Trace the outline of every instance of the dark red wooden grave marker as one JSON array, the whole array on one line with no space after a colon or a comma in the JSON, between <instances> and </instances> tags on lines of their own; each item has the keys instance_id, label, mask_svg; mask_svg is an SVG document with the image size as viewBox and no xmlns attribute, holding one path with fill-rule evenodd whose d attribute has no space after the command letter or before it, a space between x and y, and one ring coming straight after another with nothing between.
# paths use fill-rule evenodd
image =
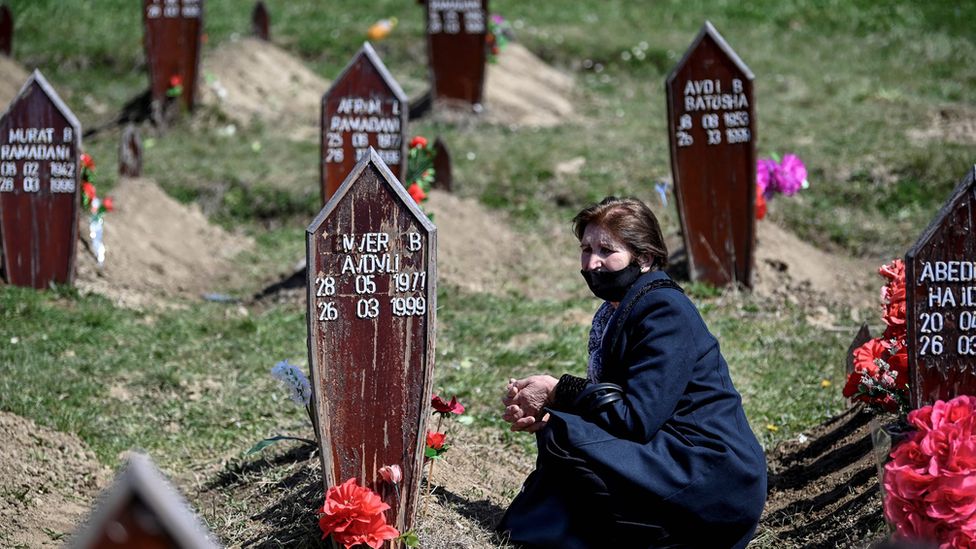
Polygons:
<instances>
[{"instance_id":1,"label":"dark red wooden grave marker","mask_svg":"<svg viewBox=\"0 0 976 549\"><path fill-rule=\"evenodd\" d=\"M434 177L433 188L451 192L453 183L450 154L442 139L438 136L435 140L434 145Z\"/></svg>"},{"instance_id":2,"label":"dark red wooden grave marker","mask_svg":"<svg viewBox=\"0 0 976 549\"><path fill-rule=\"evenodd\" d=\"M974 182L975 166L957 187L947 202L905 256L907 308L906 312L911 402L913 407L930 404L937 400L947 400L962 394L976 395L976 186Z\"/></svg>"},{"instance_id":3,"label":"dark red wooden grave marker","mask_svg":"<svg viewBox=\"0 0 976 549\"><path fill-rule=\"evenodd\" d=\"M44 289L52 282L70 284L74 279L79 203L79 150L81 134L80 123L39 71L35 70L0 120L0 233L2 237L3 265L7 283Z\"/></svg>"},{"instance_id":4,"label":"dark red wooden grave marker","mask_svg":"<svg viewBox=\"0 0 976 549\"><path fill-rule=\"evenodd\" d=\"M308 343L326 489L353 477L378 492L391 507L387 520L401 530L410 529L418 499L430 405L434 347L436 299L436 229L410 197L376 151L370 149L307 229ZM384 465L399 465L404 473L398 496L379 479L377 472Z\"/></svg>"},{"instance_id":5,"label":"dark red wooden grave marker","mask_svg":"<svg viewBox=\"0 0 976 549\"><path fill-rule=\"evenodd\" d=\"M406 171L407 144L404 138L407 124L407 97L368 42L362 47L322 98L321 139L321 193L323 205L327 202L357 163L366 156L369 147L373 147L398 179L402 179Z\"/></svg>"},{"instance_id":6,"label":"dark red wooden grave marker","mask_svg":"<svg viewBox=\"0 0 976 549\"><path fill-rule=\"evenodd\" d=\"M12 13L8 5L0 5L0 53L10 57L12 54L12 47L14 28L14 22Z\"/></svg>"},{"instance_id":7,"label":"dark red wooden grave marker","mask_svg":"<svg viewBox=\"0 0 976 549\"><path fill-rule=\"evenodd\" d=\"M474 105L482 103L487 53L486 39L488 20L488 0L426 0L429 67L434 98L461 101Z\"/></svg>"},{"instance_id":8,"label":"dark red wooden grave marker","mask_svg":"<svg viewBox=\"0 0 976 549\"><path fill-rule=\"evenodd\" d=\"M252 33L257 37L266 41L270 41L270 15L263 1L259 0L255 5L252 14Z\"/></svg>"},{"instance_id":9,"label":"dark red wooden grave marker","mask_svg":"<svg viewBox=\"0 0 976 549\"><path fill-rule=\"evenodd\" d=\"M133 124L129 124L124 127L121 135L119 151L119 175L125 177L130 177L135 178L141 176L142 164L142 144L138 129Z\"/></svg>"},{"instance_id":10,"label":"dark red wooden grave marker","mask_svg":"<svg viewBox=\"0 0 976 549\"><path fill-rule=\"evenodd\" d=\"M70 545L75 549L137 548L142 549L170 548L191 549L215 549L219 546L210 538L206 530L181 497L166 480L148 457L140 454L131 454L126 467L100 501L97 508L74 537Z\"/></svg>"},{"instance_id":11,"label":"dark red wooden grave marker","mask_svg":"<svg viewBox=\"0 0 976 549\"><path fill-rule=\"evenodd\" d=\"M691 278L721 285L739 282L751 288L754 250L754 213L756 164L755 143L755 114L752 83L753 74L710 23L706 22L683 58L667 78L666 87L668 103L669 138L673 179Z\"/></svg>"},{"instance_id":12,"label":"dark red wooden grave marker","mask_svg":"<svg viewBox=\"0 0 976 549\"><path fill-rule=\"evenodd\" d=\"M144 30L144 41L147 63L149 69L152 100L159 105L166 103L168 91L174 87L174 78L178 78L182 89L180 99L187 108L191 109L195 106L203 23L204 0L143 0Z\"/></svg>"}]
</instances>

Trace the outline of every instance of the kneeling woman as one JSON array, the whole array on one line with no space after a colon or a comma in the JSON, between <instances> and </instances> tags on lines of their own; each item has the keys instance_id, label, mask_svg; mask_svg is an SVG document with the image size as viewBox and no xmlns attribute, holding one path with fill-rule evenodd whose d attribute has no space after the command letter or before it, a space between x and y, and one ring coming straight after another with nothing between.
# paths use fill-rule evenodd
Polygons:
<instances>
[{"instance_id":1,"label":"kneeling woman","mask_svg":"<svg viewBox=\"0 0 976 549\"><path fill-rule=\"evenodd\" d=\"M610 197L578 213L573 226L581 245L582 275L595 295L605 301L595 314L590 336L587 377L538 375L511 381L506 390L504 416L516 431L536 432L539 452L536 470L530 475L498 526L514 544L536 548L665 547L744 547L752 538L766 499L766 466L763 452L751 430L717 342L709 332L694 305L664 271L667 253L656 216L639 200Z\"/></svg>"}]
</instances>

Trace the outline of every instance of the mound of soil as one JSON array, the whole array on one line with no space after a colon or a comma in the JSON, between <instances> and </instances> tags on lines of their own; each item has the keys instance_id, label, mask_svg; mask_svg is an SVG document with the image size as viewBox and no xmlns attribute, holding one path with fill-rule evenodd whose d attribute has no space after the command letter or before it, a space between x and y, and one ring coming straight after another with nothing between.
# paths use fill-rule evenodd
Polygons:
<instances>
[{"instance_id":1,"label":"mound of soil","mask_svg":"<svg viewBox=\"0 0 976 549\"><path fill-rule=\"evenodd\" d=\"M781 548L798 547L862 547L887 536L878 477L878 465L871 438L873 415L861 406L856 406L812 429L796 440L783 443L767 455L769 474L769 488L766 506L756 538L764 546Z\"/></svg>"},{"instance_id":2,"label":"mound of soil","mask_svg":"<svg viewBox=\"0 0 976 549\"><path fill-rule=\"evenodd\" d=\"M111 480L111 471L101 465L87 446L74 435L60 432L35 424L32 420L6 412L0 412L0 437L4 442L0 447L0 544L6 547L29 547L62 546L65 538L88 513L91 503L100 490Z\"/></svg>"},{"instance_id":3,"label":"mound of soil","mask_svg":"<svg viewBox=\"0 0 976 549\"><path fill-rule=\"evenodd\" d=\"M574 87L574 79L548 65L519 43L510 42L497 58L497 62L488 65L485 89L485 115L489 122L511 126L532 127L548 127L560 124L572 117L574 108L571 99Z\"/></svg>"},{"instance_id":4,"label":"mound of soil","mask_svg":"<svg viewBox=\"0 0 976 549\"><path fill-rule=\"evenodd\" d=\"M237 123L247 125L259 121L278 128L287 129L288 134L296 139L314 139L318 134L321 96L328 90L330 83L306 67L300 60L269 42L251 37L222 43L202 60L204 84L201 88L201 100L203 104L212 106Z\"/></svg>"},{"instance_id":5,"label":"mound of soil","mask_svg":"<svg viewBox=\"0 0 976 549\"><path fill-rule=\"evenodd\" d=\"M233 284L238 272L231 260L237 254L252 247L253 243L249 238L230 234L210 224L196 205L186 206L173 199L150 180L122 178L112 192L116 210L105 216L104 242L106 249L106 263L99 269L89 249L87 217L83 215L79 232L85 245L78 250L76 285L80 290L104 295L120 306L137 307L168 305L180 298L197 299L204 293Z\"/></svg>"},{"instance_id":6,"label":"mound of soil","mask_svg":"<svg viewBox=\"0 0 976 549\"><path fill-rule=\"evenodd\" d=\"M30 73L18 63L12 59L4 55L0 55L0 110L5 111L10 103L14 98L26 82L30 75Z\"/></svg>"}]
</instances>

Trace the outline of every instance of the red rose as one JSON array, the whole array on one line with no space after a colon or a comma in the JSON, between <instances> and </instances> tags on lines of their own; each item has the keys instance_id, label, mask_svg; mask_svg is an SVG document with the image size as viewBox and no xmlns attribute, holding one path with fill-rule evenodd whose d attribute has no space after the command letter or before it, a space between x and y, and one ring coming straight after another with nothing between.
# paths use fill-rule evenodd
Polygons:
<instances>
[{"instance_id":1,"label":"red rose","mask_svg":"<svg viewBox=\"0 0 976 549\"><path fill-rule=\"evenodd\" d=\"M767 212L767 206L765 198L762 189L757 184L756 190L755 213L757 220L762 220L765 216Z\"/></svg>"},{"instance_id":2,"label":"red rose","mask_svg":"<svg viewBox=\"0 0 976 549\"><path fill-rule=\"evenodd\" d=\"M169 81L170 88L174 88L182 86L183 80L182 82L182 77L179 75L172 75Z\"/></svg>"},{"instance_id":3,"label":"red rose","mask_svg":"<svg viewBox=\"0 0 976 549\"><path fill-rule=\"evenodd\" d=\"M83 167L90 170L94 170L95 164L91 156L84 152L81 156L81 162Z\"/></svg>"},{"instance_id":4,"label":"red rose","mask_svg":"<svg viewBox=\"0 0 976 549\"><path fill-rule=\"evenodd\" d=\"M443 448L446 438L446 433L432 432L428 431L426 438L426 443L428 447L437 450L441 450Z\"/></svg>"},{"instance_id":5,"label":"red rose","mask_svg":"<svg viewBox=\"0 0 976 549\"><path fill-rule=\"evenodd\" d=\"M449 402L434 394L431 404L435 412L447 415L450 414L460 414L465 411L465 407L457 401L457 397L453 396Z\"/></svg>"},{"instance_id":6,"label":"red rose","mask_svg":"<svg viewBox=\"0 0 976 549\"><path fill-rule=\"evenodd\" d=\"M114 210L114 205L113 198L111 197L106 197L103 201L103 206L105 207L106 211L111 212Z\"/></svg>"},{"instance_id":7,"label":"red rose","mask_svg":"<svg viewBox=\"0 0 976 549\"><path fill-rule=\"evenodd\" d=\"M319 526L323 533L323 539L331 534L335 542L340 543L347 549L360 544L365 544L375 549L379 549L385 540L396 538L399 534L396 529L387 524L383 512L390 508L379 496L369 489L358 485L356 478L351 478L340 485L331 487L328 491L323 505L320 510Z\"/></svg>"},{"instance_id":8,"label":"red rose","mask_svg":"<svg viewBox=\"0 0 976 549\"><path fill-rule=\"evenodd\" d=\"M428 197L419 184L415 182L408 187L407 192L414 200L418 204L419 204Z\"/></svg>"},{"instance_id":9,"label":"red rose","mask_svg":"<svg viewBox=\"0 0 976 549\"><path fill-rule=\"evenodd\" d=\"M409 144L409 148L425 147L429 144L426 138L420 135L413 137Z\"/></svg>"},{"instance_id":10,"label":"red rose","mask_svg":"<svg viewBox=\"0 0 976 549\"><path fill-rule=\"evenodd\" d=\"M89 200L93 200L96 195L96 190L94 185L87 181L82 184L82 190L84 194Z\"/></svg>"}]
</instances>

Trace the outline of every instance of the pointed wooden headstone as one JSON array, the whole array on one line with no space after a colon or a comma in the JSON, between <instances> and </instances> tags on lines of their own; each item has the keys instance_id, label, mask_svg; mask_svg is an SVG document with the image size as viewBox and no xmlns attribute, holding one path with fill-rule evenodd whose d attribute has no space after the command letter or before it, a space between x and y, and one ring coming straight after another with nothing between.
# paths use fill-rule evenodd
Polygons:
<instances>
[{"instance_id":1,"label":"pointed wooden headstone","mask_svg":"<svg viewBox=\"0 0 976 549\"><path fill-rule=\"evenodd\" d=\"M450 154L445 144L439 136L435 139L434 146L434 177L433 188L451 192L453 183Z\"/></svg>"},{"instance_id":2,"label":"pointed wooden headstone","mask_svg":"<svg viewBox=\"0 0 976 549\"><path fill-rule=\"evenodd\" d=\"M204 0L143 0L144 32L144 43L149 74L152 100L158 105L165 104L169 92L177 82L182 89L180 96L183 105L190 109L195 106L203 23Z\"/></svg>"},{"instance_id":3,"label":"pointed wooden headstone","mask_svg":"<svg viewBox=\"0 0 976 549\"><path fill-rule=\"evenodd\" d=\"M0 5L0 53L9 57L12 55L12 47L14 28L14 22L12 13L9 7L5 4Z\"/></svg>"},{"instance_id":4,"label":"pointed wooden headstone","mask_svg":"<svg viewBox=\"0 0 976 549\"><path fill-rule=\"evenodd\" d=\"M484 83L486 74L488 9L488 0L427 0L426 5L429 66L434 99L462 101L473 105L482 103Z\"/></svg>"},{"instance_id":5,"label":"pointed wooden headstone","mask_svg":"<svg viewBox=\"0 0 976 549\"><path fill-rule=\"evenodd\" d=\"M964 394L976 395L976 187L974 167L956 188L950 198L905 256L907 344L908 348L911 404L918 407Z\"/></svg>"},{"instance_id":6,"label":"pointed wooden headstone","mask_svg":"<svg viewBox=\"0 0 976 549\"><path fill-rule=\"evenodd\" d=\"M81 131L79 122L39 71L35 70L0 120L0 234L2 238L3 268L7 282L14 285L46 289L51 282L71 284L74 278L79 208L79 153Z\"/></svg>"},{"instance_id":7,"label":"pointed wooden headstone","mask_svg":"<svg viewBox=\"0 0 976 549\"><path fill-rule=\"evenodd\" d=\"M129 458L124 471L118 476L113 485L101 498L96 509L72 540L70 546L74 549L145 548L203 549L215 549L219 546L209 537L207 531L182 498L157 469L150 458L144 455L133 453Z\"/></svg>"},{"instance_id":8,"label":"pointed wooden headstone","mask_svg":"<svg viewBox=\"0 0 976 549\"><path fill-rule=\"evenodd\" d=\"M387 520L402 531L411 527L418 499L430 406L434 345L436 300L436 229L374 150L370 149L307 229L308 342L316 413L326 489L353 477L380 494L391 507ZM379 479L377 471L386 465L399 465L404 475L398 494Z\"/></svg>"},{"instance_id":9,"label":"pointed wooden headstone","mask_svg":"<svg viewBox=\"0 0 976 549\"><path fill-rule=\"evenodd\" d=\"M406 171L407 147L405 136L407 121L407 97L368 42L362 47L322 98L321 139L321 193L323 205L327 202L357 163L366 156L370 147L375 148L385 163L398 179L402 179Z\"/></svg>"},{"instance_id":10,"label":"pointed wooden headstone","mask_svg":"<svg viewBox=\"0 0 976 549\"><path fill-rule=\"evenodd\" d=\"M141 176L142 164L142 144L138 129L133 124L128 124L123 129L120 140L119 153L119 176L135 178Z\"/></svg>"},{"instance_id":11,"label":"pointed wooden headstone","mask_svg":"<svg viewBox=\"0 0 976 549\"><path fill-rule=\"evenodd\" d=\"M266 41L270 41L270 15L263 1L259 0L254 7L251 18L252 22L252 33L257 37Z\"/></svg>"},{"instance_id":12,"label":"pointed wooden headstone","mask_svg":"<svg viewBox=\"0 0 976 549\"><path fill-rule=\"evenodd\" d=\"M737 282L752 287L755 222L754 212L756 164L755 143L755 114L752 83L754 75L710 23L706 22L683 58L667 78L669 137L674 185L691 278L722 286Z\"/></svg>"}]
</instances>

